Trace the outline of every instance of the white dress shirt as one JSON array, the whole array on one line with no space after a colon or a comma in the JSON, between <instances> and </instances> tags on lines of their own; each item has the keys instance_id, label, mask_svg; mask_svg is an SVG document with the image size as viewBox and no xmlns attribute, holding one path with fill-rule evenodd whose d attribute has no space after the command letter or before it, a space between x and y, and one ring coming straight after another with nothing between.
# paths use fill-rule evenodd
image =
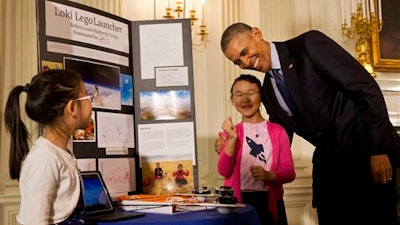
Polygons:
<instances>
[{"instance_id":1,"label":"white dress shirt","mask_svg":"<svg viewBox=\"0 0 400 225\"><path fill-rule=\"evenodd\" d=\"M277 52L275 44L271 42L270 44L271 54L271 68L272 69L267 72L271 74L271 83L273 87L276 97L280 105L288 115L292 117L292 113L287 105L280 92L278 88L273 74L271 70L273 69L279 69L279 73L283 76L281 69L280 61L279 59L278 52Z\"/></svg>"}]
</instances>

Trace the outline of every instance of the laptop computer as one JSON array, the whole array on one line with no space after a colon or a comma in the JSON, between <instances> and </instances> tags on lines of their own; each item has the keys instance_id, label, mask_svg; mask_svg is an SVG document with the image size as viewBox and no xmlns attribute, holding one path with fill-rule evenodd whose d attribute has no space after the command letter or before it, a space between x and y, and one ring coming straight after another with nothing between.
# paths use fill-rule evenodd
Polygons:
<instances>
[{"instance_id":1,"label":"laptop computer","mask_svg":"<svg viewBox=\"0 0 400 225\"><path fill-rule=\"evenodd\" d=\"M144 216L146 213L134 212L120 211L116 210L114 206L111 198L107 188L100 172L98 171L85 171L81 173L83 185L83 195L85 210L85 223L88 222L115 221L134 218Z\"/></svg>"}]
</instances>

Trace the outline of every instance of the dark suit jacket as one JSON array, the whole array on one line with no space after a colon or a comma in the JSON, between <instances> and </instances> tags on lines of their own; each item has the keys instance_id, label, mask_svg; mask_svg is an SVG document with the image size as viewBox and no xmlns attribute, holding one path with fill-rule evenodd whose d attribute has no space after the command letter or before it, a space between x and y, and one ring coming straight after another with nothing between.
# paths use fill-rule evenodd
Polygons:
<instances>
[{"instance_id":1,"label":"dark suit jacket","mask_svg":"<svg viewBox=\"0 0 400 225\"><path fill-rule=\"evenodd\" d=\"M277 101L272 87L269 74L267 72L264 80L262 96L270 121L278 123L285 127L290 137L294 132L316 146L313 158L314 169L313 174L314 180L314 195L320 193L315 189L320 183L332 178L336 173L330 167L349 167L342 170L355 170L347 175L350 180L352 176L360 176L360 172L369 172L369 156L377 154L388 154L392 157L396 149L400 149L400 140L389 119L383 96L379 87L376 82L366 70L347 52L330 38L318 31L309 31L293 39L283 42L275 42L281 64L281 69L289 91L297 107L302 114L304 125L300 125L287 116ZM364 180L370 179L369 174L361 175Z\"/></svg>"}]
</instances>

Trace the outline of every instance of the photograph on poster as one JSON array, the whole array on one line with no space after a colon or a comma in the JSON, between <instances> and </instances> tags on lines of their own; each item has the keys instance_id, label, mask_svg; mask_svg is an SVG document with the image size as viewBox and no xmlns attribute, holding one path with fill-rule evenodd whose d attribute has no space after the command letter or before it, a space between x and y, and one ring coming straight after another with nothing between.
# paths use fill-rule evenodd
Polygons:
<instances>
[{"instance_id":1,"label":"photograph on poster","mask_svg":"<svg viewBox=\"0 0 400 225\"><path fill-rule=\"evenodd\" d=\"M149 156L141 157L142 165L142 178L143 192L147 194L160 195L167 195L179 193L191 193L194 187L193 169L192 160L192 156L187 154L186 156L179 155Z\"/></svg>"},{"instance_id":2,"label":"photograph on poster","mask_svg":"<svg viewBox=\"0 0 400 225\"><path fill-rule=\"evenodd\" d=\"M92 101L93 108L101 108L108 109L121 110L121 102L120 79L120 68L118 67L77 59L64 57L64 68L70 70L76 71L81 74L83 80L88 94L92 95L94 98L93 103Z\"/></svg>"},{"instance_id":3,"label":"photograph on poster","mask_svg":"<svg viewBox=\"0 0 400 225\"><path fill-rule=\"evenodd\" d=\"M90 117L90 122L89 126L84 129L76 129L72 137L74 142L95 142L96 140L96 130L95 126L96 122L95 117L95 112L92 112L91 119Z\"/></svg>"},{"instance_id":4,"label":"photograph on poster","mask_svg":"<svg viewBox=\"0 0 400 225\"><path fill-rule=\"evenodd\" d=\"M171 120L186 119L190 119L192 115L191 108L191 95L190 90L170 90L166 91L148 91L140 92L140 116L141 120Z\"/></svg>"},{"instance_id":5,"label":"photograph on poster","mask_svg":"<svg viewBox=\"0 0 400 225\"><path fill-rule=\"evenodd\" d=\"M123 74L121 74L120 77L120 81L121 99L121 103L122 105L133 106L133 79L131 75Z\"/></svg>"},{"instance_id":6,"label":"photograph on poster","mask_svg":"<svg viewBox=\"0 0 400 225\"><path fill-rule=\"evenodd\" d=\"M41 60L41 71L44 71L52 69L62 69L63 67L62 63L57 62L47 61L43 60L42 62Z\"/></svg>"}]
</instances>

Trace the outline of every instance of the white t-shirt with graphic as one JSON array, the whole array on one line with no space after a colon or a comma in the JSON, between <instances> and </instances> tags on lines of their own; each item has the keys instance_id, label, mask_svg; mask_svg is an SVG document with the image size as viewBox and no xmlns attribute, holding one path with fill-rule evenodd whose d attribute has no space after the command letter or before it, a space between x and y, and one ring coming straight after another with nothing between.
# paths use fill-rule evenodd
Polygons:
<instances>
[{"instance_id":1,"label":"white t-shirt with graphic","mask_svg":"<svg viewBox=\"0 0 400 225\"><path fill-rule=\"evenodd\" d=\"M267 191L267 187L265 186L263 181L255 180L252 176L250 170L250 166L262 166L265 170L269 171L271 166L272 160L272 146L271 141L266 125L267 121L265 120L262 122L254 124L248 123L243 123L243 136L241 164L240 178L241 180L241 191Z\"/></svg>"}]
</instances>

